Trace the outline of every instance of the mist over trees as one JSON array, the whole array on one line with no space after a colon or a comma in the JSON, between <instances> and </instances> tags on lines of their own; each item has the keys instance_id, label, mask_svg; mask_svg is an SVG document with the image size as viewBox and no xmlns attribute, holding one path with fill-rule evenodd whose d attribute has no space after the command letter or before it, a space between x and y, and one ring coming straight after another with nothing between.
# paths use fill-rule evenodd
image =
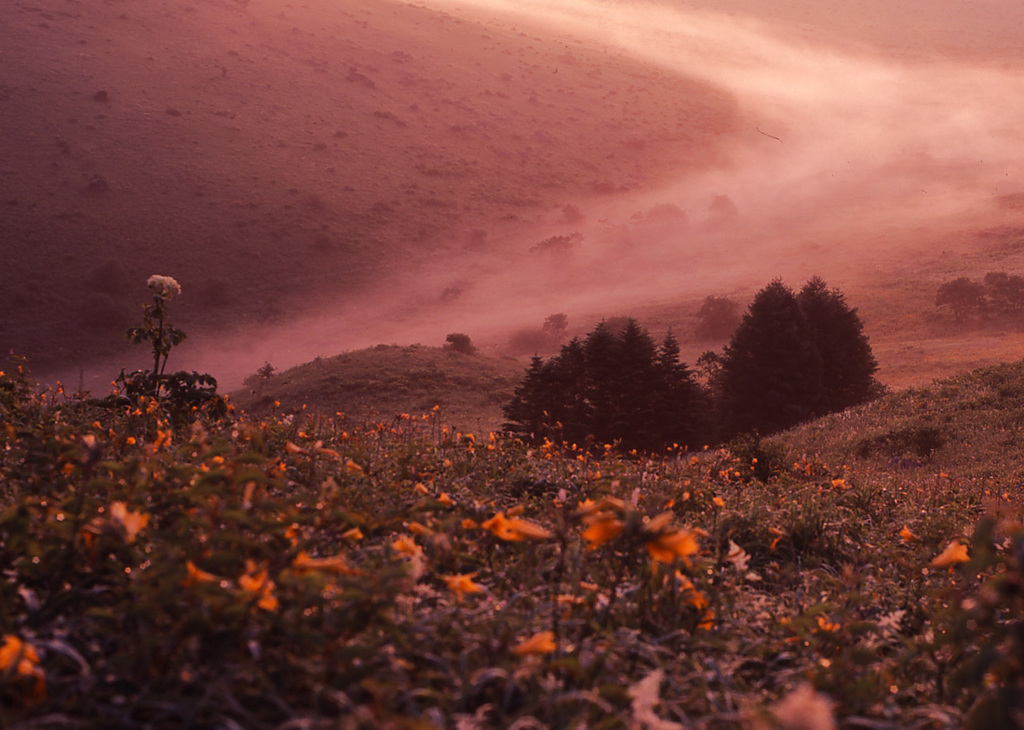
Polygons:
<instances>
[{"instance_id":1,"label":"mist over trees","mask_svg":"<svg viewBox=\"0 0 1024 730\"><path fill-rule=\"evenodd\" d=\"M741 314L739 305L728 297L723 296L709 295L703 301L697 313L698 322L694 335L699 340L723 340L730 337L740 322Z\"/></svg>"},{"instance_id":2,"label":"mist over trees","mask_svg":"<svg viewBox=\"0 0 1024 730\"><path fill-rule=\"evenodd\" d=\"M882 392L875 376L878 367L856 310L848 305L843 294L815 276L797 293L776 279L757 293L722 354L706 353L698 363L702 376L699 380L679 359L680 345L670 333L660 345L632 318L617 329L602 321L584 340L574 339L549 361L536 356L505 411L507 429L534 443L547 439L572 443L616 443L623 449L657 450L676 443L691 448L748 433L769 434L822 415L865 402Z\"/></svg>"}]
</instances>

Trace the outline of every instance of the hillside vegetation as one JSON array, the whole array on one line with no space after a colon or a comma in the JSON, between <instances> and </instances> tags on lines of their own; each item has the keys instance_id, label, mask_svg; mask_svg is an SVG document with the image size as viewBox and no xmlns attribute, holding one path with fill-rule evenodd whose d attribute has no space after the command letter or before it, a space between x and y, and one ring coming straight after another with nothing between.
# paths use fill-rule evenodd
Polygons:
<instances>
[{"instance_id":1,"label":"hillside vegetation","mask_svg":"<svg viewBox=\"0 0 1024 730\"><path fill-rule=\"evenodd\" d=\"M448 349L416 345L407 347L380 345L375 347L316 360L267 377L256 374L247 379L243 389L233 394L232 399L239 408L256 415L295 413L305 410L331 416L339 412L351 417L387 420L400 414L416 414L432 412L436 406L446 423L483 433L499 429L502 419L501 406L509 400L525 366L517 360L464 354Z\"/></svg>"},{"instance_id":2,"label":"hillside vegetation","mask_svg":"<svg viewBox=\"0 0 1024 730\"><path fill-rule=\"evenodd\" d=\"M36 392L17 365L0 377L0 638L0 724L14 729L41 726L319 728L439 727L762 728L1011 728L1022 722L1022 495L1015 428L1024 394L1024 363L974 373L890 397L762 441L744 440L727 449L624 458L451 430L435 412L367 422L306 412L250 417L234 413L182 422L166 402L140 396L130 403L88 401L59 391Z\"/></svg>"}]
</instances>

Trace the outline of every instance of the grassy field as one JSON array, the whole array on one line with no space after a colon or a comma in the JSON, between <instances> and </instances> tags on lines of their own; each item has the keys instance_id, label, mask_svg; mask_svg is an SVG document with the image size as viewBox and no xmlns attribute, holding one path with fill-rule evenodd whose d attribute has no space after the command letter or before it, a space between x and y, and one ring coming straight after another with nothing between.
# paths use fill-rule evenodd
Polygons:
<instances>
[{"instance_id":1,"label":"grassy field","mask_svg":"<svg viewBox=\"0 0 1024 730\"><path fill-rule=\"evenodd\" d=\"M363 420L302 410L187 420L150 398L106 407L57 391L35 392L16 365L0 378L0 566L0 725L7 727L487 728L491 727L714 728L1010 728L1022 722L1021 563L1024 547L1019 433L1024 411L1024 363L986 369L894 395L764 441L748 440L720 449L641 456L584 453L555 443L535 449L493 434L456 432L436 410Z\"/></svg>"},{"instance_id":2,"label":"grassy field","mask_svg":"<svg viewBox=\"0 0 1024 730\"><path fill-rule=\"evenodd\" d=\"M501 407L508 402L525 369L524 363L516 359L475 356L441 348L418 346L380 346L316 360L267 377L255 375L247 379L244 388L233 394L232 399L239 408L256 415L299 413L305 410L332 416L338 412L365 420L388 419L402 413L429 413L437 406L446 423L479 433L500 429L502 421Z\"/></svg>"}]
</instances>

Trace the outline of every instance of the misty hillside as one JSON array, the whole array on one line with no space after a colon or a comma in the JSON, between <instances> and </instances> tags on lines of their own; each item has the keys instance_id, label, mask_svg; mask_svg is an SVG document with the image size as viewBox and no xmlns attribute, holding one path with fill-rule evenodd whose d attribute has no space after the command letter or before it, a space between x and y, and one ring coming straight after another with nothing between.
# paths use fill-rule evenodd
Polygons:
<instances>
[{"instance_id":1,"label":"misty hillside","mask_svg":"<svg viewBox=\"0 0 1024 730\"><path fill-rule=\"evenodd\" d=\"M190 367L213 374L230 390L267 359L283 368L380 343L441 342L446 332L467 332L488 354L503 354L511 333L563 312L577 325L626 314L685 337L695 309L706 295L729 295L744 304L766 280L822 277L860 307L886 383L898 388L1012 357L1024 343L1019 331L974 331L934 316L935 288L952 277L1024 272L1024 186L1021 15L1015 3L999 0L978 13L953 0L914 4L747 0L625 3L596 0L429 0L415 4L386 0L84 2L80 0L17 1L0 5L3 28L0 157L0 352L26 355L38 376L103 390L119 368L145 365L122 336L137 318L150 274L174 276L184 287L173 317L191 335L180 351ZM683 343L690 363L701 352Z\"/></svg>"},{"instance_id":2,"label":"misty hillside","mask_svg":"<svg viewBox=\"0 0 1024 730\"><path fill-rule=\"evenodd\" d=\"M119 4L46 0L0 6L0 26L4 27L0 193L4 265L0 271L0 351L26 354L39 369L87 363L91 357L124 349L122 331L135 314L149 274L173 274L191 296L181 301L181 321L192 329L251 329L351 299L439 258L477 256L507 244L507 232L541 217L574 222L580 198L651 186L671 170L703 168L718 158L719 140L734 132L739 114L729 94L698 81L658 72L641 63L571 39L529 34L505 22L485 26L437 10L387 0L286 4L221 0ZM420 306L432 306L452 280L424 284Z\"/></svg>"}]
</instances>

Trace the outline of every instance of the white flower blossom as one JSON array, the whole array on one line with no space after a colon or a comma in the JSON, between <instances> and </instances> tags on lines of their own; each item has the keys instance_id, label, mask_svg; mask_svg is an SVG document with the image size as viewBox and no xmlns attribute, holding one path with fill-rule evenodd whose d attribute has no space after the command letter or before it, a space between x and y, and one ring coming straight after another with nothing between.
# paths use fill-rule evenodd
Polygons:
<instances>
[{"instance_id":1,"label":"white flower blossom","mask_svg":"<svg viewBox=\"0 0 1024 730\"><path fill-rule=\"evenodd\" d=\"M147 286L155 292L159 296L166 299L169 299L174 296L181 293L181 288L177 281L172 277L159 275L152 275L147 282Z\"/></svg>"}]
</instances>

